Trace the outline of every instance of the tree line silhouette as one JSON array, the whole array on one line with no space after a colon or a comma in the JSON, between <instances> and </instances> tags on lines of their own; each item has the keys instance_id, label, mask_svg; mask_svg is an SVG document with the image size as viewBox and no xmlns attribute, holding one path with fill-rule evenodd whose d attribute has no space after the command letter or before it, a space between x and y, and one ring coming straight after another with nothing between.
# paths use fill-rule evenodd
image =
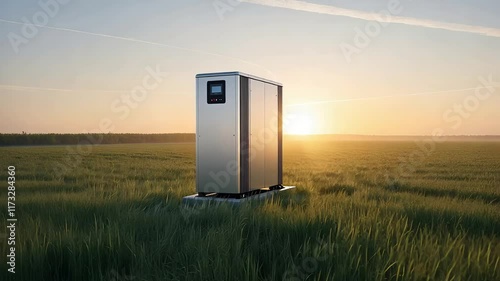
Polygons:
<instances>
[{"instance_id":1,"label":"tree line silhouette","mask_svg":"<svg viewBox=\"0 0 500 281\"><path fill-rule=\"evenodd\" d=\"M115 144L138 143L154 143L177 142L195 142L195 134L184 133L168 134L84 134L28 134L23 132L22 134L0 134L0 146L18 146L41 145L64 145L91 144Z\"/></svg>"}]
</instances>

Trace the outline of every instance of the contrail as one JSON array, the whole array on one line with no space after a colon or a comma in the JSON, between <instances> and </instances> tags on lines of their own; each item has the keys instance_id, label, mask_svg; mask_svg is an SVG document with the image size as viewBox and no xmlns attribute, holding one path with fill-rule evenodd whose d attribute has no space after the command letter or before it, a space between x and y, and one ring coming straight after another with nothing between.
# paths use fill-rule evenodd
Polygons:
<instances>
[{"instance_id":1,"label":"contrail","mask_svg":"<svg viewBox=\"0 0 500 281\"><path fill-rule=\"evenodd\" d=\"M446 93L460 92L479 89L490 88L500 88L500 86L490 86L486 87L482 86L480 87L469 88L461 89L457 89L437 91L425 92L415 93L411 94L397 95L387 95L383 96L365 97L354 98L342 99L329 100L309 102L305 103L285 105L285 107L293 107L309 105L322 104L333 103L344 102L355 101L370 100L374 100L392 98L406 97L413 96L417 96Z\"/></svg>"},{"instance_id":2,"label":"contrail","mask_svg":"<svg viewBox=\"0 0 500 281\"><path fill-rule=\"evenodd\" d=\"M487 36L500 38L500 29L488 27L461 24L437 21L433 20L399 16L393 15L382 15L382 14L349 9L341 8L333 6L317 4L303 1L291 0L242 0L240 1L265 6L282 8L307 12L331 15L338 16L342 16L370 21L375 21L387 23L396 23L414 26L453 31L472 33Z\"/></svg>"},{"instance_id":3,"label":"contrail","mask_svg":"<svg viewBox=\"0 0 500 281\"><path fill-rule=\"evenodd\" d=\"M82 34L101 37L114 39L127 41L131 42L147 44L157 46L164 47L197 53L207 55L226 58L241 62L250 65L263 69L272 76L275 77L274 73L260 65L252 62L241 59L241 58L229 56L217 53L210 52L178 46L149 41L134 38L118 36L106 34L90 32L81 30L71 29L51 26L45 25L41 25L31 24L34 26L53 30L69 32ZM25 25L26 23L22 22L0 19L0 22L11 23L9 24Z\"/></svg>"}]
</instances>

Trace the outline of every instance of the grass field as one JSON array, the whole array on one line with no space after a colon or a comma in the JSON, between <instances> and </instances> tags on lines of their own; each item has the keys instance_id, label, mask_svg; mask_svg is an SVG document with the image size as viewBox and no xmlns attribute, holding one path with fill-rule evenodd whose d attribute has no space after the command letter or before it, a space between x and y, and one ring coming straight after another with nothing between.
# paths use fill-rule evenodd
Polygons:
<instances>
[{"instance_id":1,"label":"grass field","mask_svg":"<svg viewBox=\"0 0 500 281\"><path fill-rule=\"evenodd\" d=\"M20 147L0 148L3 187L7 186L7 166L16 166L16 213L18 217L16 274L7 273L7 246L5 237L0 243L2 280L310 280L500 280L500 142L453 142L438 144L434 152L411 165L414 170L404 174L399 172L401 158L406 158L417 148L413 142L357 142L296 141L285 143L284 160L284 184L297 186L296 190L262 204L237 208L227 206L188 208L181 207L181 197L195 193L195 144L146 144L97 146L76 165L61 175L52 168L67 161L68 153L65 147ZM0 227L5 230L7 193L4 187L1 193Z\"/></svg>"}]
</instances>

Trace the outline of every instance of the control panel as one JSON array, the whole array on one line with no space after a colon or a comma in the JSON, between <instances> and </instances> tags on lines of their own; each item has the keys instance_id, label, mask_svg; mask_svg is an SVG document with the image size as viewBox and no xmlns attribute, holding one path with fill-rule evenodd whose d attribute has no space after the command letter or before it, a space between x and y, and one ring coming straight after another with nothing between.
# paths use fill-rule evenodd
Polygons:
<instances>
[{"instance_id":1,"label":"control panel","mask_svg":"<svg viewBox=\"0 0 500 281\"><path fill-rule=\"evenodd\" d=\"M226 82L223 80L219 81L208 81L207 84L207 103L210 104L222 104L226 102Z\"/></svg>"}]
</instances>

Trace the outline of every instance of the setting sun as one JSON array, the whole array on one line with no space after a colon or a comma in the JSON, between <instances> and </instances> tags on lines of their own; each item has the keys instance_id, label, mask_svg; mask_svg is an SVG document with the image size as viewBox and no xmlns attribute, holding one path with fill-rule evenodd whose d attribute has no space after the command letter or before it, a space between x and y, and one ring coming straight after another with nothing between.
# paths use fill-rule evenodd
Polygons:
<instances>
[{"instance_id":1,"label":"setting sun","mask_svg":"<svg viewBox=\"0 0 500 281\"><path fill-rule=\"evenodd\" d=\"M306 113L296 113L292 114L289 114L285 117L284 128L285 133L295 135L303 135L312 134L314 125L313 119L311 115Z\"/></svg>"}]
</instances>

